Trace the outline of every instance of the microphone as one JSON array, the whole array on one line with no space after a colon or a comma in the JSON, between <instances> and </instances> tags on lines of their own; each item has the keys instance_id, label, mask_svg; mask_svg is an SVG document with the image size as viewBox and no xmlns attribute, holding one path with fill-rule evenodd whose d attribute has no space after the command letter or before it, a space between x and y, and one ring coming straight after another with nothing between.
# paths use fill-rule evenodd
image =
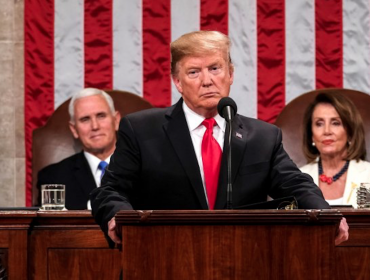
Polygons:
<instances>
[{"instance_id":1,"label":"microphone","mask_svg":"<svg viewBox=\"0 0 370 280\"><path fill-rule=\"evenodd\" d=\"M225 145L224 149L227 153L227 205L227 209L233 209L232 204L232 177L231 154L231 147L232 125L232 121L237 111L237 106L233 99L229 97L223 97L219 102L217 107L219 115L226 119L226 132L225 136L228 141L225 141Z\"/></svg>"},{"instance_id":2,"label":"microphone","mask_svg":"<svg viewBox=\"0 0 370 280\"><path fill-rule=\"evenodd\" d=\"M219 115L223 117L228 122L230 122L233 118L235 115L237 111L237 106L235 102L232 98L228 97L223 97L219 102L217 108Z\"/></svg>"}]
</instances>

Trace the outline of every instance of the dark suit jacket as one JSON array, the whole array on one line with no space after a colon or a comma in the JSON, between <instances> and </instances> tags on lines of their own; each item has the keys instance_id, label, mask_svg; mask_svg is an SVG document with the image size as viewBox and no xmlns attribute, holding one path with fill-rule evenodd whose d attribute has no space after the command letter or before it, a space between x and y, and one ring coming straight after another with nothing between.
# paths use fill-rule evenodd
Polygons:
<instances>
[{"instance_id":1,"label":"dark suit jacket","mask_svg":"<svg viewBox=\"0 0 370 280\"><path fill-rule=\"evenodd\" d=\"M93 215L104 231L107 231L107 222L114 216L117 211L125 209L163 209L208 209L198 164L182 106L182 100L175 105L164 109L151 109L128 115L121 120L116 148L102 182L102 186L91 193ZM302 173L292 161L283 148L281 131L277 127L258 120L236 115L233 122L232 154L233 204L235 208L242 205L266 201L267 195L276 198L290 196L295 196L301 208L330 208L324 199L320 190L313 182L311 177ZM224 152L222 160L218 191L215 205L215 209L224 209L226 205L227 174L226 157Z\"/></svg>"},{"instance_id":2,"label":"dark suit jacket","mask_svg":"<svg viewBox=\"0 0 370 280\"><path fill-rule=\"evenodd\" d=\"M38 181L37 185L40 191L42 184L65 184L66 188L66 208L70 210L82 210L87 209L87 203L89 199L89 194L93 189L97 188L92 172L83 152L80 152L57 163L48 166L39 171L38 176Z\"/></svg>"}]
</instances>

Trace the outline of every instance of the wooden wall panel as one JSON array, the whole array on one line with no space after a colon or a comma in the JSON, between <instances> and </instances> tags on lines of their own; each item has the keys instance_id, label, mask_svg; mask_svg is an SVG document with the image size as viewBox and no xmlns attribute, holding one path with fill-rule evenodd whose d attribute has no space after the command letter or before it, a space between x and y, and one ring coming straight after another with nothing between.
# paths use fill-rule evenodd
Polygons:
<instances>
[{"instance_id":1,"label":"wooden wall panel","mask_svg":"<svg viewBox=\"0 0 370 280\"><path fill-rule=\"evenodd\" d=\"M82 279L86 280L105 279L119 279L120 267L120 253L118 250L104 249L49 249L47 254L48 270L48 280L59 280Z\"/></svg>"}]
</instances>

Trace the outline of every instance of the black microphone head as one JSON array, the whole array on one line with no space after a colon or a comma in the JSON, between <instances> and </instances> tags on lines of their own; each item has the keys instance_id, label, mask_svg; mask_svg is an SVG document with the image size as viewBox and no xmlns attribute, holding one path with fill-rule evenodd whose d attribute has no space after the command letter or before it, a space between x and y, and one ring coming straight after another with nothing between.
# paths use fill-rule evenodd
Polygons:
<instances>
[{"instance_id":1,"label":"black microphone head","mask_svg":"<svg viewBox=\"0 0 370 280\"><path fill-rule=\"evenodd\" d=\"M223 110L228 106L231 107L232 111L231 109L232 114L231 118L236 115L237 110L237 106L235 102L232 98L228 97L223 97L219 102L217 107L219 115L226 119L225 112L227 110Z\"/></svg>"}]
</instances>

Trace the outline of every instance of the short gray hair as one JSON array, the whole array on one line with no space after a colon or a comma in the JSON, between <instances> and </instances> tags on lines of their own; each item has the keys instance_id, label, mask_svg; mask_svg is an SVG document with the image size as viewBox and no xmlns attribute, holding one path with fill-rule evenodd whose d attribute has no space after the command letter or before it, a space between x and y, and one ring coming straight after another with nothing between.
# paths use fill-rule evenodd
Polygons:
<instances>
[{"instance_id":1,"label":"short gray hair","mask_svg":"<svg viewBox=\"0 0 370 280\"><path fill-rule=\"evenodd\" d=\"M115 109L113 100L111 96L104 91L96 88L86 88L82 90L73 95L69 104L69 109L68 107L71 122L74 123L74 106L76 101L81 98L96 95L101 95L106 101L113 115L115 113Z\"/></svg>"}]
</instances>

